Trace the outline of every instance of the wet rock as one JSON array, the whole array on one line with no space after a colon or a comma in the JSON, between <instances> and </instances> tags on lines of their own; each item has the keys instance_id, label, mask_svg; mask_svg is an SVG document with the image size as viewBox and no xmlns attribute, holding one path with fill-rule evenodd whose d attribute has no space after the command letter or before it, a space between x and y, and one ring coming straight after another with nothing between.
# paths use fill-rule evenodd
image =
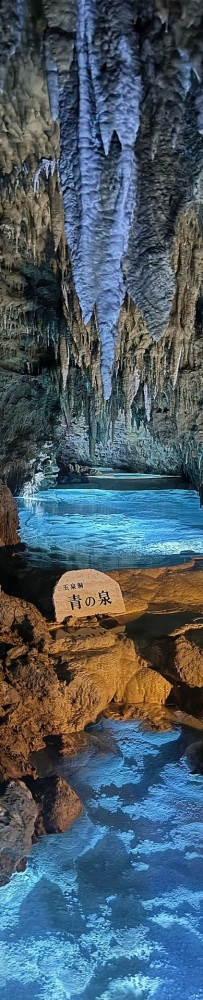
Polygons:
<instances>
[{"instance_id":1,"label":"wet rock","mask_svg":"<svg viewBox=\"0 0 203 1000\"><path fill-rule=\"evenodd\" d=\"M0 545L16 545L20 540L18 533L19 523L17 508L16 503L8 487L4 483L0 481Z\"/></svg>"},{"instance_id":2,"label":"wet rock","mask_svg":"<svg viewBox=\"0 0 203 1000\"><path fill-rule=\"evenodd\" d=\"M118 701L157 701L162 704L171 686L154 670L149 672L147 660L139 657L133 642L123 632L106 630L101 628L91 629L80 630L70 629L66 635L55 641L48 629L46 622L37 610L26 602L0 593L0 648L1 652L0 673L1 689L0 700L2 758L0 762L0 774L2 779L12 776L6 770L9 760L12 766L12 775L27 773L29 754L43 747L45 739L49 736L60 737L65 743L69 734L82 731L87 724L96 721L98 716L114 698ZM19 773L16 767L19 760Z\"/></svg>"},{"instance_id":3,"label":"wet rock","mask_svg":"<svg viewBox=\"0 0 203 1000\"><path fill-rule=\"evenodd\" d=\"M55 775L34 781L30 779L29 786L38 809L38 815L35 822L35 836L37 838L45 834L64 833L72 822L77 819L82 810L82 805L77 795L63 778Z\"/></svg>"},{"instance_id":4,"label":"wet rock","mask_svg":"<svg viewBox=\"0 0 203 1000\"><path fill-rule=\"evenodd\" d=\"M183 636L151 636L139 627L136 638L136 622L133 641L122 629L105 629L95 623L94 627L68 628L52 632L40 612L26 601L0 593L0 705L1 727L0 779L19 778L27 776L30 756L44 747L48 738L59 739L63 747L68 747L73 734L81 733L88 724L95 722L111 703L139 711L140 717L147 717L152 709L158 716L170 698L170 706L188 714L200 716L203 697L203 673L202 666L203 650ZM169 600L169 593L182 607L190 592L191 603L200 601L202 569L196 568L195 561L190 565L169 570L147 571L131 571L117 574L123 581L126 600L141 603L142 587L150 600L151 609L159 607L160 598Z\"/></svg>"},{"instance_id":5,"label":"wet rock","mask_svg":"<svg viewBox=\"0 0 203 1000\"><path fill-rule=\"evenodd\" d=\"M124 600L127 614L140 616L146 611L152 614L159 613L167 613L177 611L189 611L193 609L194 613L201 613L202 607L203 577L203 560L193 558L186 563L175 566L156 568L120 570L114 571L108 575L115 578L120 585Z\"/></svg>"},{"instance_id":6,"label":"wet rock","mask_svg":"<svg viewBox=\"0 0 203 1000\"><path fill-rule=\"evenodd\" d=\"M34 832L35 823L38 813L38 808L32 796L31 792L22 781L10 781L4 793L0 798L0 884L2 885L6 883L14 871L20 870L24 867L26 857L31 849Z\"/></svg>"},{"instance_id":7,"label":"wet rock","mask_svg":"<svg viewBox=\"0 0 203 1000\"><path fill-rule=\"evenodd\" d=\"M154 703L149 706L148 702L142 705L128 704L123 703L119 704L112 702L108 707L103 714L107 718L120 721L133 720L142 723L151 730L161 731L170 730L176 721L175 716L172 711L162 705Z\"/></svg>"},{"instance_id":8,"label":"wet rock","mask_svg":"<svg viewBox=\"0 0 203 1000\"><path fill-rule=\"evenodd\" d=\"M199 741L188 746L185 755L187 762L190 768L192 773L198 773L203 775L203 740Z\"/></svg>"},{"instance_id":9,"label":"wet rock","mask_svg":"<svg viewBox=\"0 0 203 1000\"><path fill-rule=\"evenodd\" d=\"M199 648L194 642L190 641L181 635L175 642L175 658L174 663L179 679L192 688L203 688L203 649Z\"/></svg>"},{"instance_id":10,"label":"wet rock","mask_svg":"<svg viewBox=\"0 0 203 1000\"><path fill-rule=\"evenodd\" d=\"M153 670L150 669L146 663L140 662L139 667L136 673L128 682L124 690L123 697L123 701L127 704L146 705L164 705L171 691L171 684L159 674Z\"/></svg>"}]
</instances>

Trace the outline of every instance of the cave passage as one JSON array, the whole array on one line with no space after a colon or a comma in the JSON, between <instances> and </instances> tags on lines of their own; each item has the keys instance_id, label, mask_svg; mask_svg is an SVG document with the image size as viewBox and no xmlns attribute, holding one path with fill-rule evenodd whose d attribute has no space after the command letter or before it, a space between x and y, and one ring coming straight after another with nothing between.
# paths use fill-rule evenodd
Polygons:
<instances>
[{"instance_id":1,"label":"cave passage","mask_svg":"<svg viewBox=\"0 0 203 1000\"><path fill-rule=\"evenodd\" d=\"M135 568L139 566L151 566L170 565L185 561L194 554L203 554L203 510L200 506L198 494L193 489L137 489L136 492L90 489L86 490L82 489L51 489L39 492L36 496L22 496L18 498L21 539L34 550L33 559L46 563L46 557L61 559L68 569L85 568L93 568L107 572L119 568Z\"/></svg>"},{"instance_id":2,"label":"cave passage","mask_svg":"<svg viewBox=\"0 0 203 1000\"><path fill-rule=\"evenodd\" d=\"M158 733L145 731L136 721L119 723L105 719L89 729L89 748L79 755L60 760L59 771L72 785L83 802L83 814L63 836L44 837L32 849L25 872L13 876L11 882L1 890L0 903L1 970L1 1000L53 1000L175 1000L202 1000L203 952L203 859L202 836L202 776L194 766L196 733L177 730Z\"/></svg>"}]
</instances>

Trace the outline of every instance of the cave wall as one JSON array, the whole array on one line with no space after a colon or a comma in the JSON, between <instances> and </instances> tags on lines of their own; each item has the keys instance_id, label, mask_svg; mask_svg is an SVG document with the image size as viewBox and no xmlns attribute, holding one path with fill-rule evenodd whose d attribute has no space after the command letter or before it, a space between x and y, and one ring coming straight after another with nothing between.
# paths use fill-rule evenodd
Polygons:
<instances>
[{"instance_id":1,"label":"cave wall","mask_svg":"<svg viewBox=\"0 0 203 1000\"><path fill-rule=\"evenodd\" d=\"M76 0L20 0L16 7L12 1L1 6L0 177L0 473L14 489L36 472L106 464L141 471L179 472L184 470L198 486L202 483L203 325L203 25L201 0L171 0L170 6L163 0L127 0L122 4Z\"/></svg>"}]
</instances>

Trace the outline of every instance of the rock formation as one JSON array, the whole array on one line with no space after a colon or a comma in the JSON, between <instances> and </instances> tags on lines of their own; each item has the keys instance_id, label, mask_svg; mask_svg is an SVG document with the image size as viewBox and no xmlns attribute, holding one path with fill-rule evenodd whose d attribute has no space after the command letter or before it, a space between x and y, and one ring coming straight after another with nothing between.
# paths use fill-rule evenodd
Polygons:
<instances>
[{"instance_id":1,"label":"rock formation","mask_svg":"<svg viewBox=\"0 0 203 1000\"><path fill-rule=\"evenodd\" d=\"M122 5L91 0L45 0L18 2L3 0L1 7L1 82L0 105L1 133L0 271L1 427L0 472L13 489L38 469L39 474L99 463L145 471L186 472L200 488L202 483L203 299L202 182L203 161L203 42L201 0L173 1L169 5L163 0L124 0Z\"/></svg>"},{"instance_id":2,"label":"rock formation","mask_svg":"<svg viewBox=\"0 0 203 1000\"><path fill-rule=\"evenodd\" d=\"M31 849L35 823L38 813L37 807L31 793L22 781L10 781L0 799L0 842L1 846L0 855L0 886L7 881L14 870L23 870L26 865L26 856Z\"/></svg>"},{"instance_id":3,"label":"rock formation","mask_svg":"<svg viewBox=\"0 0 203 1000\"><path fill-rule=\"evenodd\" d=\"M107 629L96 618L89 628L84 621L68 627L49 626L44 615L25 599L0 591L0 827L1 849L0 883L4 884L13 871L20 871L26 864L26 858L33 842L44 833L63 832L80 813L81 805L75 794L57 772L57 755L51 753L47 771L41 774L38 752L46 750L47 740L57 739L58 752L69 753L79 750L85 727L104 713L114 717L143 718L158 729L170 726L176 709L178 720L202 729L203 696L202 633L192 620L201 613L202 601L203 564L200 558L182 566L159 569L120 571L110 574L120 583L126 610L123 622L134 619L134 633L132 639L125 631L125 624ZM0 490L1 503L0 514L2 560L0 564L0 581L19 593L19 586L40 602L38 576L31 570L31 579L19 569L12 571L13 556L17 555L18 545L16 506L9 489L2 484ZM187 638L181 629L170 630L170 636L150 635L146 620L146 611L151 616L161 612L169 616L186 612L192 623L185 626ZM136 634L136 620L139 627Z\"/></svg>"},{"instance_id":4,"label":"rock formation","mask_svg":"<svg viewBox=\"0 0 203 1000\"><path fill-rule=\"evenodd\" d=\"M65 832L71 823L80 815L82 807L78 797L69 786L65 780L54 775L51 779L31 780L27 784L23 781L16 780L9 781L0 799L0 886L6 882L14 871L21 871L25 869L27 856L33 844L41 835Z\"/></svg>"},{"instance_id":5,"label":"rock formation","mask_svg":"<svg viewBox=\"0 0 203 1000\"><path fill-rule=\"evenodd\" d=\"M104 711L154 719L155 726L168 724L170 712L190 713L202 727L202 647L193 636L171 636L167 643L140 633L138 637L96 626L93 637L79 633L51 634L44 616L30 602L42 600L40 590L36 596L36 573L12 572L13 548L18 542L18 520L9 487L14 491L28 478L57 475L105 464L145 472L186 473L203 494L202 442L203 356L203 20L201 0L145 0L125 0L121 3L93 0L2 0L0 16L0 365L0 547L12 547L0 560L1 576L0 621L1 742L0 777L3 784L0 806L4 880L26 855L34 838L45 831L64 829L81 808L72 791L57 778L44 786L32 759L54 734L62 750ZM202 570L195 559L189 567L114 575L121 585L128 615L139 618L146 613L179 611L199 615L202 609ZM27 828L22 833L22 814Z\"/></svg>"},{"instance_id":6,"label":"rock formation","mask_svg":"<svg viewBox=\"0 0 203 1000\"><path fill-rule=\"evenodd\" d=\"M163 641L159 638L154 642L146 636L146 618L143 619L143 630L131 639L119 627L108 630L98 624L90 628L49 629L46 620L34 606L16 597L7 596L2 590L0 595L1 689L1 761L0 780L19 778L29 773L29 755L41 748L48 737L57 736L64 746L71 733L82 731L87 724L95 721L111 702L147 707L148 714L152 705L163 706L168 700L172 685L183 683L180 708L187 710L184 700L185 687L191 698L194 687L194 703L201 713L203 682L202 666L201 631L194 634L194 639L175 636ZM127 572L125 576L125 601L128 614L142 616L148 608L153 614L157 611L178 613L186 611L190 591L190 608L194 615L200 613L202 596L202 572L191 567L153 571L153 575L147 571L129 571L129 600L127 596ZM197 640L200 635L200 647L197 651ZM165 590L165 600L159 598ZM173 599L169 601L169 593Z\"/></svg>"},{"instance_id":7,"label":"rock formation","mask_svg":"<svg viewBox=\"0 0 203 1000\"><path fill-rule=\"evenodd\" d=\"M18 533L19 522L17 509L15 501L9 489L0 480L0 546L15 546L20 540Z\"/></svg>"}]
</instances>

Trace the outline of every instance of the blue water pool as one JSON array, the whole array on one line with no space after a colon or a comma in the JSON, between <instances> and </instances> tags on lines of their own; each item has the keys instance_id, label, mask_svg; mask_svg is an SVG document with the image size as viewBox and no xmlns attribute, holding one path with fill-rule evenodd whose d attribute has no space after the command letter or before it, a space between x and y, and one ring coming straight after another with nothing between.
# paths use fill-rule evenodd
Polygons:
<instances>
[{"instance_id":1,"label":"blue water pool","mask_svg":"<svg viewBox=\"0 0 203 1000\"><path fill-rule=\"evenodd\" d=\"M82 817L62 836L45 837L32 850L25 873L16 875L0 892L0 970L1 1000L60 1000L194 1000L203 1000L203 809L202 776L192 770L185 749L185 737L180 729L162 733L146 733L136 722L120 723L103 720L99 725L92 727L90 749L77 756L60 761L59 769L80 795L84 808ZM190 740L198 739L192 734Z\"/></svg>"},{"instance_id":2,"label":"blue water pool","mask_svg":"<svg viewBox=\"0 0 203 1000\"><path fill-rule=\"evenodd\" d=\"M179 489L142 489L135 492L73 489L50 489L28 498L18 497L21 537L30 547L43 549L45 553L53 554L63 559L69 568L85 568L92 567L106 571L116 568L166 564L185 559L193 553L203 554L203 510L200 506L199 497L195 491Z\"/></svg>"}]
</instances>

